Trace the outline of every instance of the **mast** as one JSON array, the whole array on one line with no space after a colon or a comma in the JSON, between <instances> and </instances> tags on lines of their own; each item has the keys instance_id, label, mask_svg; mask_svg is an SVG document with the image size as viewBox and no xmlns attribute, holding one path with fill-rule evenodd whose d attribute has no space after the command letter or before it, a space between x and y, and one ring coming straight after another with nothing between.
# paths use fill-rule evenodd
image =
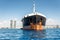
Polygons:
<instances>
[{"instance_id":1,"label":"mast","mask_svg":"<svg viewBox=\"0 0 60 40\"><path fill-rule=\"evenodd\" d=\"M33 12L35 12L35 0L33 0Z\"/></svg>"}]
</instances>

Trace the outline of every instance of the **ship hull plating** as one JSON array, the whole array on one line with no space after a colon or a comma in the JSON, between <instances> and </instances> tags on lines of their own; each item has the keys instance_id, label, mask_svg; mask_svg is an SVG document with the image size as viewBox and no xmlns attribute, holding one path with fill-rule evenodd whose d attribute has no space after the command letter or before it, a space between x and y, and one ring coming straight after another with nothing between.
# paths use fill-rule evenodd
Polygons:
<instances>
[{"instance_id":1,"label":"ship hull plating","mask_svg":"<svg viewBox=\"0 0 60 40\"><path fill-rule=\"evenodd\" d=\"M38 15L33 15L35 16L30 16L23 18L22 23L23 21L23 29L28 29L39 30L43 30L43 26L45 26L46 18L42 16Z\"/></svg>"}]
</instances>

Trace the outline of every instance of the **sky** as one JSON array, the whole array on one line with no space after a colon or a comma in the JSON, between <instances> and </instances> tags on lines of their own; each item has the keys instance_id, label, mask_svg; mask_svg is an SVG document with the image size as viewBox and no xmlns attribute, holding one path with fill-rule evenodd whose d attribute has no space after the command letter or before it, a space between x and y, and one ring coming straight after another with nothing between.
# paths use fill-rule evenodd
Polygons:
<instances>
[{"instance_id":1,"label":"sky","mask_svg":"<svg viewBox=\"0 0 60 40\"><path fill-rule=\"evenodd\" d=\"M21 19L22 19L24 15L29 14L33 12L33 0L0 0L0 28L3 27L9 27L10 25L10 20L16 20L17 22L17 26L18 28L22 26L22 24ZM47 20L46 21L46 25L60 25L60 0L35 0L36 13L37 12L39 12L45 15Z\"/></svg>"}]
</instances>

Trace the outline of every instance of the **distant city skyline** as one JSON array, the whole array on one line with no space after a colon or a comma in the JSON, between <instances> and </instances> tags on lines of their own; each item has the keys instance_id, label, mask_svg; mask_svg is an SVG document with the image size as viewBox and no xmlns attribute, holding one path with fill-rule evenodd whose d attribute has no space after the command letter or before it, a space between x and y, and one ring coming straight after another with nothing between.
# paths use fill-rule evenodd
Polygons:
<instances>
[{"instance_id":1,"label":"distant city skyline","mask_svg":"<svg viewBox=\"0 0 60 40\"><path fill-rule=\"evenodd\" d=\"M9 22L10 24L10 20L16 20L17 25L16 23L16 25L19 27L23 26L22 25L21 19L22 19L24 15L28 14L33 12L33 0L0 0L0 27L10 27ZM47 25L59 25L60 23L60 0L35 0L36 8L36 12L39 12L45 15L47 19L46 24Z\"/></svg>"}]
</instances>

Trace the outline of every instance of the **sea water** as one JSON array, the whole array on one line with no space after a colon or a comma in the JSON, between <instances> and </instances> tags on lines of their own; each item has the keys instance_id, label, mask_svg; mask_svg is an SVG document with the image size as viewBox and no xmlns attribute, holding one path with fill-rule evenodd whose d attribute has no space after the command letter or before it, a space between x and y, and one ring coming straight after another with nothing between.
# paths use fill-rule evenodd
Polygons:
<instances>
[{"instance_id":1,"label":"sea water","mask_svg":"<svg viewBox=\"0 0 60 40\"><path fill-rule=\"evenodd\" d=\"M56 29L46 29L41 31L37 30L39 31L33 30L28 30L16 29L0 29L0 40L60 40L60 29L58 28L54 28Z\"/></svg>"}]
</instances>

